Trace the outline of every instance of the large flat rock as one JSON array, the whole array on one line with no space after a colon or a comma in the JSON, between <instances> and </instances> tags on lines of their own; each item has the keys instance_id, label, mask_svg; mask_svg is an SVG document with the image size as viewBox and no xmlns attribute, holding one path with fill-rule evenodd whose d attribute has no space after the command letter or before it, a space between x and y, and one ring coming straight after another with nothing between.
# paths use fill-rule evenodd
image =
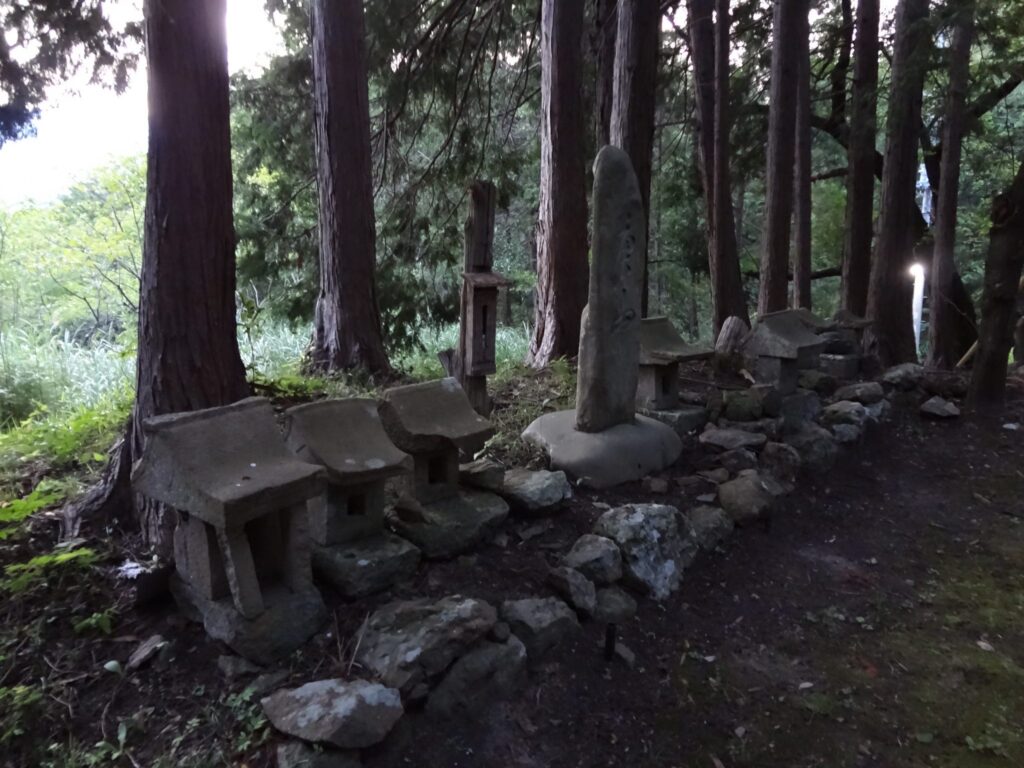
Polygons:
<instances>
[{"instance_id":1,"label":"large flat rock","mask_svg":"<svg viewBox=\"0 0 1024 768\"><path fill-rule=\"evenodd\" d=\"M644 416L636 416L634 421L614 426L601 432L581 432L576 429L576 410L569 410L546 414L533 422L522 434L525 440L544 449L549 455L552 468L563 471L586 486L594 488L606 488L637 480L668 467L677 460L682 450L682 441L671 427Z\"/></svg>"},{"instance_id":2,"label":"large flat rock","mask_svg":"<svg viewBox=\"0 0 1024 768\"><path fill-rule=\"evenodd\" d=\"M420 550L406 539L387 532L382 532L371 537L333 546L313 546L313 567L316 574L347 597L357 598L385 590L393 585L414 575L420 560Z\"/></svg>"},{"instance_id":3,"label":"large flat rock","mask_svg":"<svg viewBox=\"0 0 1024 768\"><path fill-rule=\"evenodd\" d=\"M484 491L460 489L455 496L407 510L401 510L389 518L396 533L415 544L428 559L443 559L450 558L474 548L496 533L509 514L509 506L504 500L494 494Z\"/></svg>"}]
</instances>

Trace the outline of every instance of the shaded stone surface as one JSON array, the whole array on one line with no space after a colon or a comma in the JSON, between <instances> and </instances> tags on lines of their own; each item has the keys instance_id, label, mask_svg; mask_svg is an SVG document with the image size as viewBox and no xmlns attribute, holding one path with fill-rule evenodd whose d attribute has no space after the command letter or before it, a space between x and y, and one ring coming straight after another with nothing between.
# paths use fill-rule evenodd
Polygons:
<instances>
[{"instance_id":1,"label":"shaded stone surface","mask_svg":"<svg viewBox=\"0 0 1024 768\"><path fill-rule=\"evenodd\" d=\"M866 406L876 403L884 399L885 394L884 389L880 383L872 381L873 382L860 382L843 386L836 390L835 395L835 400L844 400L856 402Z\"/></svg>"},{"instance_id":2,"label":"shaded stone surface","mask_svg":"<svg viewBox=\"0 0 1024 768\"><path fill-rule=\"evenodd\" d=\"M425 453L444 450L454 444L462 453L473 454L495 433L492 424L474 411L462 388L453 377L394 388L385 391L378 410L388 436L402 450L411 453Z\"/></svg>"},{"instance_id":3,"label":"shaded stone surface","mask_svg":"<svg viewBox=\"0 0 1024 768\"><path fill-rule=\"evenodd\" d=\"M564 602L557 598L529 598L505 601L501 607L501 617L510 627L514 636L518 637L524 644L531 659L536 660L556 645L569 634L579 629L579 625L575 612Z\"/></svg>"},{"instance_id":4,"label":"shaded stone surface","mask_svg":"<svg viewBox=\"0 0 1024 768\"><path fill-rule=\"evenodd\" d=\"M313 567L317 575L347 597L363 597L386 589L414 575L420 560L420 550L406 539L387 532L382 532L374 536L331 547L315 546L313 550Z\"/></svg>"},{"instance_id":5,"label":"shaded stone surface","mask_svg":"<svg viewBox=\"0 0 1024 768\"><path fill-rule=\"evenodd\" d=\"M508 698L526 683L527 650L522 641L512 634L503 642L483 641L456 661L431 693L426 706L427 711L446 717L460 717L474 719L493 703Z\"/></svg>"},{"instance_id":6,"label":"shaded stone surface","mask_svg":"<svg viewBox=\"0 0 1024 768\"><path fill-rule=\"evenodd\" d=\"M789 485L794 484L801 465L801 458L799 452L792 446L784 443L768 442L761 454L761 465L764 471L781 483Z\"/></svg>"},{"instance_id":7,"label":"shaded stone surface","mask_svg":"<svg viewBox=\"0 0 1024 768\"><path fill-rule=\"evenodd\" d=\"M887 369L880 378L883 383L891 386L898 390L909 391L920 385L925 376L925 370L921 365L914 363L903 363Z\"/></svg>"},{"instance_id":8,"label":"shaded stone surface","mask_svg":"<svg viewBox=\"0 0 1024 768\"><path fill-rule=\"evenodd\" d=\"M533 422L522 434L526 441L547 451L553 469L561 470L585 486L601 489L640 479L661 470L675 462L682 450L682 441L673 429L650 418L639 416L629 423L620 423L601 432L583 432L576 429L576 411L569 410L545 414Z\"/></svg>"},{"instance_id":9,"label":"shaded stone surface","mask_svg":"<svg viewBox=\"0 0 1024 768\"><path fill-rule=\"evenodd\" d=\"M622 578L622 557L618 545L609 538L592 534L584 534L576 541L571 549L562 560L563 565L575 569L597 584L609 584Z\"/></svg>"},{"instance_id":10,"label":"shaded stone surface","mask_svg":"<svg viewBox=\"0 0 1024 768\"><path fill-rule=\"evenodd\" d=\"M861 358L860 354L821 354L819 360L819 366L821 370L840 381L847 381L857 378L860 372Z\"/></svg>"},{"instance_id":11,"label":"shaded stone surface","mask_svg":"<svg viewBox=\"0 0 1024 768\"><path fill-rule=\"evenodd\" d=\"M625 623L635 616L637 609L637 601L628 592L617 586L610 586L597 590L596 607L594 615L594 619L599 622L618 624Z\"/></svg>"},{"instance_id":12,"label":"shaded stone surface","mask_svg":"<svg viewBox=\"0 0 1024 768\"><path fill-rule=\"evenodd\" d=\"M736 478L718 487L718 500L721 507L735 523L741 524L760 517L771 511L775 499L758 473L751 471L742 474Z\"/></svg>"},{"instance_id":13,"label":"shaded stone surface","mask_svg":"<svg viewBox=\"0 0 1024 768\"><path fill-rule=\"evenodd\" d=\"M667 362L679 362L708 359L713 356L715 350L705 347L692 345L685 342L668 317L662 316L642 318L639 330L639 361L641 365L655 365Z\"/></svg>"},{"instance_id":14,"label":"shaded stone surface","mask_svg":"<svg viewBox=\"0 0 1024 768\"><path fill-rule=\"evenodd\" d=\"M825 342L810 328L801 310L784 310L760 316L743 345L744 356L796 360L799 368L817 368L818 357L825 347Z\"/></svg>"},{"instance_id":15,"label":"shaded stone surface","mask_svg":"<svg viewBox=\"0 0 1024 768\"><path fill-rule=\"evenodd\" d=\"M793 393L781 399L779 414L782 420L782 430L790 432L797 431L806 423L815 419L821 411L822 407L818 394L810 390L798 389Z\"/></svg>"},{"instance_id":16,"label":"shaded stone surface","mask_svg":"<svg viewBox=\"0 0 1024 768\"><path fill-rule=\"evenodd\" d=\"M717 451L727 451L742 448L756 450L764 446L769 441L766 435L739 429L711 427L702 432L698 440L701 445Z\"/></svg>"},{"instance_id":17,"label":"shaded stone surface","mask_svg":"<svg viewBox=\"0 0 1024 768\"><path fill-rule=\"evenodd\" d=\"M960 410L954 403L950 402L939 396L934 396L923 403L920 407L921 414L928 417L936 419L950 419L960 416Z\"/></svg>"},{"instance_id":18,"label":"shaded stone surface","mask_svg":"<svg viewBox=\"0 0 1024 768\"><path fill-rule=\"evenodd\" d=\"M723 405L722 416L730 420L743 422L761 419L764 414L764 393L755 387L749 389L724 391L723 396Z\"/></svg>"},{"instance_id":19,"label":"shaded stone surface","mask_svg":"<svg viewBox=\"0 0 1024 768\"><path fill-rule=\"evenodd\" d=\"M669 426L681 437L685 436L694 431L703 427L708 421L708 411L704 407L692 405L683 405L671 410L660 410L638 409L638 413Z\"/></svg>"},{"instance_id":20,"label":"shaded stone surface","mask_svg":"<svg viewBox=\"0 0 1024 768\"><path fill-rule=\"evenodd\" d=\"M267 717L276 729L306 741L329 744L344 749L357 749L373 746L384 739L404 712L398 691L370 681L332 679L311 682L297 688L280 690L262 700L261 705Z\"/></svg>"},{"instance_id":21,"label":"shaded stone surface","mask_svg":"<svg viewBox=\"0 0 1024 768\"><path fill-rule=\"evenodd\" d=\"M576 425L580 431L594 433L632 422L638 375L641 296L646 248L646 215L637 179L628 155L618 147L606 146L599 152L594 166L593 231L588 304L582 316L576 403Z\"/></svg>"},{"instance_id":22,"label":"shaded stone surface","mask_svg":"<svg viewBox=\"0 0 1024 768\"><path fill-rule=\"evenodd\" d=\"M862 436L863 432L862 427L852 424L837 424L831 428L837 443L847 445L857 443Z\"/></svg>"},{"instance_id":23,"label":"shaded stone surface","mask_svg":"<svg viewBox=\"0 0 1024 768\"><path fill-rule=\"evenodd\" d=\"M520 468L515 468L505 473L501 490L497 491L509 504L513 512L530 515L537 515L556 511L568 500L572 498L572 489L563 471L532 470Z\"/></svg>"},{"instance_id":24,"label":"shaded stone surface","mask_svg":"<svg viewBox=\"0 0 1024 768\"><path fill-rule=\"evenodd\" d=\"M585 616L590 616L594 613L596 602L596 591L594 583L577 570L564 566L549 570L547 582L557 594L579 613Z\"/></svg>"},{"instance_id":25,"label":"shaded stone surface","mask_svg":"<svg viewBox=\"0 0 1024 768\"><path fill-rule=\"evenodd\" d=\"M851 424L860 427L868 418L868 412L862 404L851 401L839 401L827 406L821 414L821 424L828 426L833 426L837 424Z\"/></svg>"},{"instance_id":26,"label":"shaded stone surface","mask_svg":"<svg viewBox=\"0 0 1024 768\"><path fill-rule=\"evenodd\" d=\"M829 395L835 391L838 385L835 377L820 370L809 370L800 371L798 379L798 385L802 388L814 391L820 395Z\"/></svg>"},{"instance_id":27,"label":"shaded stone surface","mask_svg":"<svg viewBox=\"0 0 1024 768\"><path fill-rule=\"evenodd\" d=\"M689 521L693 538L701 549L710 550L715 548L733 532L734 524L733 519L722 509L717 507L702 505L692 509L685 514Z\"/></svg>"},{"instance_id":28,"label":"shaded stone surface","mask_svg":"<svg viewBox=\"0 0 1024 768\"><path fill-rule=\"evenodd\" d=\"M757 455L745 448L737 448L719 454L717 458L725 472L735 474L745 469L757 468L758 464L758 460Z\"/></svg>"},{"instance_id":29,"label":"shaded stone surface","mask_svg":"<svg viewBox=\"0 0 1024 768\"><path fill-rule=\"evenodd\" d=\"M202 624L206 632L214 639L225 643L241 656L261 664L269 663L288 655L303 645L327 620L327 611L319 593L314 589L295 592L280 586L273 586L263 590L264 611L252 619L247 619L238 612L230 599L209 600L201 595L175 573L170 580L171 592L180 609L188 618Z\"/></svg>"},{"instance_id":30,"label":"shaded stone surface","mask_svg":"<svg viewBox=\"0 0 1024 768\"><path fill-rule=\"evenodd\" d=\"M800 457L802 467L818 472L828 471L835 463L838 457L838 449L831 433L827 430L815 424L808 424L801 430L786 437L785 442L796 450Z\"/></svg>"},{"instance_id":31,"label":"shaded stone surface","mask_svg":"<svg viewBox=\"0 0 1024 768\"><path fill-rule=\"evenodd\" d=\"M460 466L459 471L459 484L494 492L500 491L504 485L505 468L490 458L481 458Z\"/></svg>"},{"instance_id":32,"label":"shaded stone surface","mask_svg":"<svg viewBox=\"0 0 1024 768\"><path fill-rule=\"evenodd\" d=\"M697 546L689 534L689 524L675 507L655 504L631 504L607 511L595 522L594 533L611 539L618 545L622 555L625 581L631 586L650 593L657 599L663 599L676 590L681 582L683 570L691 564L696 556Z\"/></svg>"},{"instance_id":33,"label":"shaded stone surface","mask_svg":"<svg viewBox=\"0 0 1024 768\"><path fill-rule=\"evenodd\" d=\"M474 548L496 533L509 514L508 504L498 496L485 491L461 489L452 497L421 506L408 500L401 500L399 507L390 517L391 524L397 533L417 546L426 558L433 559L450 558Z\"/></svg>"},{"instance_id":34,"label":"shaded stone surface","mask_svg":"<svg viewBox=\"0 0 1024 768\"><path fill-rule=\"evenodd\" d=\"M455 595L436 600L426 598L391 603L380 608L367 618L357 654L357 661L377 676L387 685L399 689L405 697L420 684L436 677L480 639L486 636L498 620L495 609L484 601Z\"/></svg>"}]
</instances>

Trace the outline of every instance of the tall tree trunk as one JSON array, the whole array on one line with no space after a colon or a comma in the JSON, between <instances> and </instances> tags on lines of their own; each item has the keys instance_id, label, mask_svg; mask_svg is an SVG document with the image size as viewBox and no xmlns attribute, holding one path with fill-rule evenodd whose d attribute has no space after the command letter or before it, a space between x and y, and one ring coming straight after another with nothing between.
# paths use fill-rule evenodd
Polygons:
<instances>
[{"instance_id":1,"label":"tall tree trunk","mask_svg":"<svg viewBox=\"0 0 1024 768\"><path fill-rule=\"evenodd\" d=\"M728 316L740 316L749 326L749 316L742 285L729 168L730 152L729 87L729 20L727 2L719 17L725 22L716 28L711 18L715 0L690 0L688 7L690 47L693 62L699 138L700 142L699 163L705 195L708 231L708 259L713 303L712 330L715 339Z\"/></svg>"},{"instance_id":2,"label":"tall tree trunk","mask_svg":"<svg viewBox=\"0 0 1024 768\"><path fill-rule=\"evenodd\" d=\"M661 13L659 0L619 0L612 111L610 133L610 143L623 149L631 159L638 181L646 217L650 215L652 160L656 104L656 93ZM646 317L648 305L648 284L647 253L643 253L644 277L641 298L641 314Z\"/></svg>"},{"instance_id":3,"label":"tall tree trunk","mask_svg":"<svg viewBox=\"0 0 1024 768\"><path fill-rule=\"evenodd\" d=\"M873 322L864 335L865 353L876 357L883 367L917 359L912 320L912 296L913 282L907 274L913 258L914 238L915 187L918 169L917 152L924 77L930 42L928 18L929 0L900 0L896 13L896 34L891 72L892 80L887 120L887 136L877 243L872 266L868 300L868 318Z\"/></svg>"},{"instance_id":4,"label":"tall tree trunk","mask_svg":"<svg viewBox=\"0 0 1024 768\"><path fill-rule=\"evenodd\" d=\"M763 314L785 309L788 303L788 276L791 223L793 208L796 114L796 90L794 86L798 76L801 26L800 15L806 13L806 0L775 0L767 156L765 215L761 259L758 313Z\"/></svg>"},{"instance_id":5,"label":"tall tree trunk","mask_svg":"<svg viewBox=\"0 0 1024 768\"><path fill-rule=\"evenodd\" d=\"M797 36L799 62L797 86L795 169L795 245L793 261L793 306L812 309L811 285L812 251L811 126L810 50L809 45L810 30L807 4L805 0L799 20L800 27ZM841 84L833 82L833 87L840 87L845 94L845 80ZM836 109L837 94L833 93L833 109Z\"/></svg>"},{"instance_id":6,"label":"tall tree trunk","mask_svg":"<svg viewBox=\"0 0 1024 768\"><path fill-rule=\"evenodd\" d=\"M617 0L593 0L595 17L596 79L596 96L594 110L595 135L598 149L610 143L610 126L612 111L615 55L617 32Z\"/></svg>"},{"instance_id":7,"label":"tall tree trunk","mask_svg":"<svg viewBox=\"0 0 1024 768\"><path fill-rule=\"evenodd\" d=\"M1009 190L995 198L992 207L992 223L985 273L978 352L975 359L970 391L970 401L979 408L1000 407L1004 402L1009 351L1013 344L1016 304L1020 290L1020 280L1024 255L1024 164L1022 164Z\"/></svg>"},{"instance_id":8,"label":"tall tree trunk","mask_svg":"<svg viewBox=\"0 0 1024 768\"><path fill-rule=\"evenodd\" d=\"M929 331L930 349L929 364L939 368L951 368L959 360L956 330L957 310L953 303L954 276L956 271L954 255L962 141L965 124L970 55L974 23L974 5L972 0L968 0L957 14L949 56L949 83L942 143L941 170L936 211L930 290Z\"/></svg>"},{"instance_id":9,"label":"tall tree trunk","mask_svg":"<svg viewBox=\"0 0 1024 768\"><path fill-rule=\"evenodd\" d=\"M311 364L318 370L335 371L363 368L373 374L388 375L391 369L384 347L375 285L376 245L365 28L362 0L312 0L310 7L314 94L315 134L319 199L320 287L316 308Z\"/></svg>"},{"instance_id":10,"label":"tall tree trunk","mask_svg":"<svg viewBox=\"0 0 1024 768\"><path fill-rule=\"evenodd\" d=\"M235 309L235 239L232 210L232 183L225 18L225 0L146 0L145 11L149 99L149 134L144 246L140 283L137 371L132 454L136 460L144 448L141 422L151 416L230 404L248 395L249 391L237 343ZM168 555L176 517L165 507L147 502L138 504L141 529L148 544Z\"/></svg>"},{"instance_id":11,"label":"tall tree trunk","mask_svg":"<svg viewBox=\"0 0 1024 768\"><path fill-rule=\"evenodd\" d=\"M588 298L588 256L585 166L583 155L583 116L581 106L581 49L584 0L543 0L541 25L542 105L540 199L537 234L537 292L535 305L535 326L527 361L530 366L542 367L558 357L575 356L578 352L581 314Z\"/></svg>"},{"instance_id":12,"label":"tall tree trunk","mask_svg":"<svg viewBox=\"0 0 1024 768\"><path fill-rule=\"evenodd\" d=\"M840 306L859 316L866 316L868 288L870 279L875 169L875 151L879 42L879 0L858 0L856 28L854 74L848 149L847 191Z\"/></svg>"},{"instance_id":13,"label":"tall tree trunk","mask_svg":"<svg viewBox=\"0 0 1024 768\"><path fill-rule=\"evenodd\" d=\"M834 65L830 73L829 80L831 94L830 119L840 124L846 121L847 94L846 80L849 72L854 26L852 5L850 0L841 0L840 4L841 16L841 27L838 32L837 49Z\"/></svg>"}]
</instances>

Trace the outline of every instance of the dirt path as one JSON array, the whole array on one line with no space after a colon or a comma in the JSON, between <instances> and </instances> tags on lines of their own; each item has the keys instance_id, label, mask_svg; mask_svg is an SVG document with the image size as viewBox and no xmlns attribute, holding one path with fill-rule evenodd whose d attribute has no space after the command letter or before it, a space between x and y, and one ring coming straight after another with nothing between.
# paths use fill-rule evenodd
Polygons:
<instances>
[{"instance_id":1,"label":"dirt path","mask_svg":"<svg viewBox=\"0 0 1024 768\"><path fill-rule=\"evenodd\" d=\"M660 606L648 600L621 637L637 657L633 670L621 661L606 666L600 654L600 628L590 625L533 672L530 688L516 701L496 707L480 723L440 726L413 721L388 750L365 760L368 766L692 766L723 767L1024 766L1024 460L1020 432L981 428L967 420L936 425L901 409L896 421L871 436L830 474L802 484L768 530L742 529L728 541L726 550L693 565L680 592ZM473 594L488 593L519 577L523 595L539 591L543 567L496 552ZM561 524L536 542L554 553L573 536ZM593 496L581 498L575 514L582 528L599 513ZM437 587L461 581L453 565L450 579L435 573ZM615 496L640 501L638 489L624 489ZM1020 404L1003 421L1021 421ZM489 561L485 551L465 566ZM657 497L666 503L687 503L683 498Z\"/></svg>"}]
</instances>

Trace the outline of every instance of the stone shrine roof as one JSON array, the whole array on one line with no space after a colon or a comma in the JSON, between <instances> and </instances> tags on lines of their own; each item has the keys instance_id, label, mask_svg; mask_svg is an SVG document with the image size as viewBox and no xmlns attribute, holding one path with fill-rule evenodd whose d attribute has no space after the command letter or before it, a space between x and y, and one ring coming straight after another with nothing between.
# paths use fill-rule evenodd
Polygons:
<instances>
[{"instance_id":1,"label":"stone shrine roof","mask_svg":"<svg viewBox=\"0 0 1024 768\"><path fill-rule=\"evenodd\" d=\"M639 365L662 365L692 360L708 359L714 354L712 349L689 345L683 339L667 317L650 317L641 320L639 335L640 342Z\"/></svg>"},{"instance_id":2,"label":"stone shrine roof","mask_svg":"<svg viewBox=\"0 0 1024 768\"><path fill-rule=\"evenodd\" d=\"M479 450L495 432L490 422L476 413L458 382L453 377L394 388L385 392L379 410L387 434L401 450L413 453L442 450L453 444L465 453L473 453Z\"/></svg>"}]
</instances>

